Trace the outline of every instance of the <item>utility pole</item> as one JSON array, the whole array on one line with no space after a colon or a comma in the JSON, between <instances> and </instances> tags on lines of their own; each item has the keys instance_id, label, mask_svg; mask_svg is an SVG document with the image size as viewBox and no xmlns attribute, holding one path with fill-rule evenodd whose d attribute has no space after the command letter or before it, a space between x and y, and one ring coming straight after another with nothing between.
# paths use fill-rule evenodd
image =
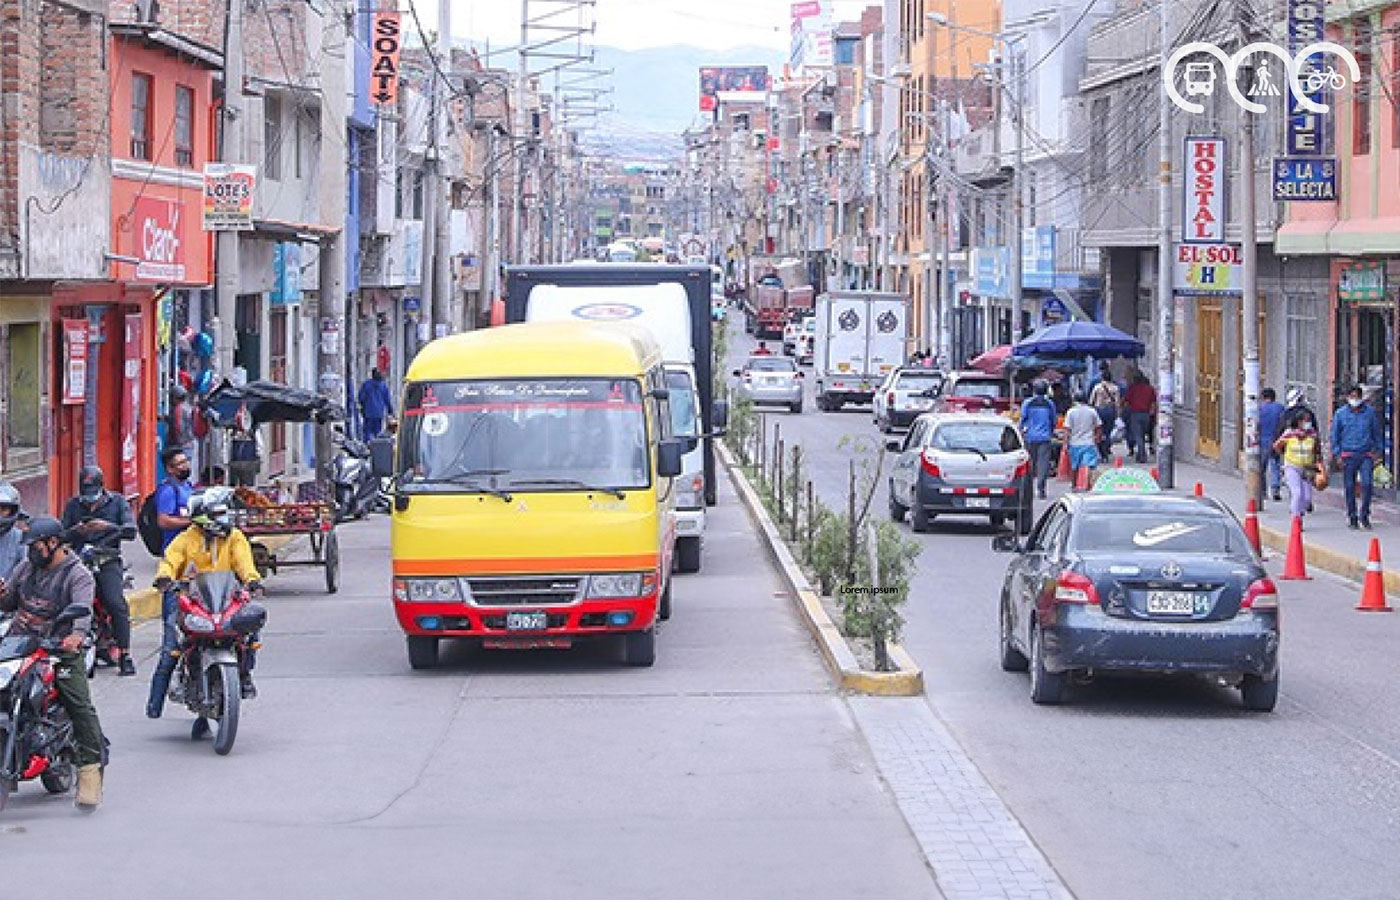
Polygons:
<instances>
[{"instance_id":1,"label":"utility pole","mask_svg":"<svg viewBox=\"0 0 1400 900\"><path fill-rule=\"evenodd\" d=\"M1260 365L1259 356L1259 323L1257 277L1256 194L1254 157L1255 121L1253 112L1241 108L1242 124L1241 158L1238 169L1243 181L1241 189L1242 283L1241 312L1244 408L1243 441L1246 504L1251 499L1262 505L1263 494L1261 472L1259 417ZM1241 21L1242 44L1250 43L1247 25ZM1246 69L1246 84L1252 79L1253 67Z\"/></svg>"},{"instance_id":2,"label":"utility pole","mask_svg":"<svg viewBox=\"0 0 1400 900\"><path fill-rule=\"evenodd\" d=\"M438 5L437 59L442 73L434 72L434 95L437 112L433 137L436 150L436 159L433 172L434 180L429 186L436 198L432 268L434 337L440 337L462 327L459 297L454 291L449 263L451 230L450 225L450 173L448 164L447 140L451 85L445 82L444 75L452 74L451 23L451 2L443 0ZM428 270L424 269L424 280L428 279Z\"/></svg>"},{"instance_id":3,"label":"utility pole","mask_svg":"<svg viewBox=\"0 0 1400 900\"><path fill-rule=\"evenodd\" d=\"M935 275L936 259L933 247L938 226L936 196L934 191L935 171L933 156L933 130L935 126L934 113L936 106L937 65L936 44L937 30L927 21L920 24L928 35L926 61L929 75L928 90L919 98L924 111L923 124L924 183L923 198L925 217L925 234L923 242L926 257L923 270L922 337L922 350L932 357L938 349L935 297L936 285L940 280Z\"/></svg>"},{"instance_id":4,"label":"utility pole","mask_svg":"<svg viewBox=\"0 0 1400 900\"><path fill-rule=\"evenodd\" d=\"M320 116L319 205L321 222L344 224L347 205L347 129L344 111L346 92L345 52L348 36L345 21L332 18L325 34L320 57ZM322 237L320 248L319 285L319 392L343 408L348 397L345 388L346 295L345 291L346 257L344 228ZM333 454L329 429L316 429L315 455L318 467L327 466ZM234 7L242 5L242 0L231 0Z\"/></svg>"},{"instance_id":5,"label":"utility pole","mask_svg":"<svg viewBox=\"0 0 1400 900\"><path fill-rule=\"evenodd\" d=\"M1157 462L1159 482L1163 488L1174 488L1173 421L1174 391L1174 316L1173 271L1171 232L1172 150L1169 101L1164 85L1159 94L1158 259L1157 263L1158 389ZM1169 51L1168 28L1170 3L1159 0L1160 66L1164 72Z\"/></svg>"},{"instance_id":6,"label":"utility pole","mask_svg":"<svg viewBox=\"0 0 1400 900\"><path fill-rule=\"evenodd\" d=\"M244 0L227 0L226 10L227 20L224 49L225 60L223 118L220 158L223 162L240 162L244 145L244 119L243 92L244 70L242 33ZM234 367L236 305L240 279L240 232L231 230L217 232L216 320L217 367L220 374L228 378Z\"/></svg>"},{"instance_id":7,"label":"utility pole","mask_svg":"<svg viewBox=\"0 0 1400 900\"><path fill-rule=\"evenodd\" d=\"M1013 214L1009 267L1011 284L1012 327L1011 332L1013 346L1023 337L1024 303L1022 282L1023 204L1024 124L1024 88L1020 64L1024 47L1003 38L1002 43L1008 60L1013 100L1012 121L1014 132L1013 170L1010 184Z\"/></svg>"},{"instance_id":8,"label":"utility pole","mask_svg":"<svg viewBox=\"0 0 1400 900\"><path fill-rule=\"evenodd\" d=\"M950 369L953 365L952 350L952 321L955 305L950 277L949 246L951 242L951 230L958 226L952 217L952 192L957 189L952 178L945 177L942 182L944 186L941 199L943 230L939 237L940 262L939 273L939 361ZM953 162L951 154L950 111L946 101L941 101L940 123L941 129L941 152L945 167L951 169Z\"/></svg>"},{"instance_id":9,"label":"utility pole","mask_svg":"<svg viewBox=\"0 0 1400 900\"><path fill-rule=\"evenodd\" d=\"M517 92L515 107L515 124L512 135L515 151L512 190L512 207L510 237L513 251L511 255L512 262L525 264L527 249L521 233L525 170L524 157L527 151L526 133L529 121L526 108L528 81L529 17L529 0L521 0L520 46L519 50Z\"/></svg>"}]
</instances>

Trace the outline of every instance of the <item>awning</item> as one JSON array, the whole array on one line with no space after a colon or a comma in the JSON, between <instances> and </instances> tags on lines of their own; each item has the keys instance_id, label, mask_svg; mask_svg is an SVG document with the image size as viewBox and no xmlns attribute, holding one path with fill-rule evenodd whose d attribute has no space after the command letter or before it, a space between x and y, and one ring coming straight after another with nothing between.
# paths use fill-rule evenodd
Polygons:
<instances>
[{"instance_id":1,"label":"awning","mask_svg":"<svg viewBox=\"0 0 1400 900\"><path fill-rule=\"evenodd\" d=\"M317 242L341 232L342 228L315 223L302 223L269 219L254 219L255 235L273 237L304 242Z\"/></svg>"},{"instance_id":2,"label":"awning","mask_svg":"<svg viewBox=\"0 0 1400 900\"><path fill-rule=\"evenodd\" d=\"M1326 219L1290 222L1280 227L1276 234L1274 249L1276 254L1357 256L1366 255L1400 255L1400 216L1356 219Z\"/></svg>"}]
</instances>

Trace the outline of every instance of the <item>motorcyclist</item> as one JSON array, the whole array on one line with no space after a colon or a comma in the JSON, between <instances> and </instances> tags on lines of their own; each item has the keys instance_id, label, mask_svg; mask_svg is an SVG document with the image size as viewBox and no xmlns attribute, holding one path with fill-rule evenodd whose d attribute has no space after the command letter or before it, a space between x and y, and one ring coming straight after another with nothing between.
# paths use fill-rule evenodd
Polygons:
<instances>
[{"instance_id":1,"label":"motorcyclist","mask_svg":"<svg viewBox=\"0 0 1400 900\"><path fill-rule=\"evenodd\" d=\"M176 663L175 652L179 645L179 631L177 626L178 602L174 584L176 580L189 580L202 573L214 571L232 571L251 592L261 592L262 586L249 543L241 531L234 527L230 511L234 494L227 486L206 489L193 495L190 502L191 525L179 534L168 546L158 568L154 586L163 592L164 629L160 656L152 678L146 713L151 718L160 718ZM257 696L251 676L256 654L249 650L246 671L240 672L242 694L246 699ZM257 634L251 636L250 645L257 645Z\"/></svg>"},{"instance_id":2,"label":"motorcyclist","mask_svg":"<svg viewBox=\"0 0 1400 900\"><path fill-rule=\"evenodd\" d=\"M8 481L0 481L0 584L7 580L10 574L25 555L22 524L27 517L21 510L21 498L17 489Z\"/></svg>"},{"instance_id":3,"label":"motorcyclist","mask_svg":"<svg viewBox=\"0 0 1400 900\"><path fill-rule=\"evenodd\" d=\"M56 655L56 684L62 704L72 722L78 770L77 805L85 811L93 811L102 801L102 729L93 704L81 652L91 620L88 614L51 632L51 621L70 606L91 607L95 589L93 577L64 543L66 530L59 520L44 516L34 519L24 536L27 558L16 567L11 577L0 590L0 611L15 612L9 635L28 634L59 638L62 642Z\"/></svg>"},{"instance_id":4,"label":"motorcyclist","mask_svg":"<svg viewBox=\"0 0 1400 900\"><path fill-rule=\"evenodd\" d=\"M67 501L61 521L68 530L71 544L78 552L89 546L97 566L95 575L97 595L111 622L112 637L115 643L111 656L103 661L117 666L120 676L135 676L136 668L130 654L131 631L128 607L123 588L124 570L120 544L136 538L137 529L129 504L121 497L106 490L103 470L96 466L84 466L79 475L79 495Z\"/></svg>"}]
</instances>

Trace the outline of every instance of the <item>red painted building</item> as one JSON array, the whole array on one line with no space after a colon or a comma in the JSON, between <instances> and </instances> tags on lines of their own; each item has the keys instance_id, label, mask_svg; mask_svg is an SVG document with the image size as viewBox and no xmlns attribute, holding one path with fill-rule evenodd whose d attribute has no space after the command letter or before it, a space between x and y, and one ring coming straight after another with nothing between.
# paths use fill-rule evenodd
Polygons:
<instances>
[{"instance_id":1,"label":"red painted building","mask_svg":"<svg viewBox=\"0 0 1400 900\"><path fill-rule=\"evenodd\" d=\"M111 280L94 283L63 282L54 287L52 306L56 383L52 390L54 423L49 485L50 508L56 509L75 492L78 469L93 460L107 473L108 487L134 498L152 491L158 471L157 424L163 391L172 382L172 319L187 320L186 307L199 303L214 279L211 234L202 230L203 166L210 160L213 141L213 76L222 66L221 52L195 38L175 34L158 21L114 22L110 25Z\"/></svg>"}]
</instances>

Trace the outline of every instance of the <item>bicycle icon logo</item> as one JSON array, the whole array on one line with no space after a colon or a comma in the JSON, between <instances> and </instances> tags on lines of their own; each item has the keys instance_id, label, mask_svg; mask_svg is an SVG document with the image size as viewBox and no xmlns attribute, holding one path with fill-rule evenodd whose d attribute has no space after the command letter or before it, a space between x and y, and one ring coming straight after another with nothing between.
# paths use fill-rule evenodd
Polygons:
<instances>
[{"instance_id":1,"label":"bicycle icon logo","mask_svg":"<svg viewBox=\"0 0 1400 900\"><path fill-rule=\"evenodd\" d=\"M1323 115L1329 111L1331 107L1315 98L1324 89L1339 90L1347 86L1349 73L1352 84L1360 80L1360 69L1353 53L1334 42L1319 42L1307 45L1291 56L1280 46L1266 42L1254 42L1229 55L1216 45L1206 42L1191 42L1180 47L1172 53L1163 69L1163 83L1169 97L1177 107L1191 114L1204 113L1204 105L1186 98L1214 95L1218 74L1214 62L1194 60L1185 64L1182 74L1186 97L1177 88L1178 69L1187 57L1203 53L1219 61L1228 93L1241 109L1258 114L1266 112L1267 107L1249 97L1277 96L1281 93L1266 67L1258 67L1248 96L1242 93L1237 82L1241 64L1254 55L1265 54L1281 60L1294 102L1302 110ZM1324 54L1335 56L1346 66L1344 72L1329 65L1321 69L1311 58Z\"/></svg>"}]
</instances>

